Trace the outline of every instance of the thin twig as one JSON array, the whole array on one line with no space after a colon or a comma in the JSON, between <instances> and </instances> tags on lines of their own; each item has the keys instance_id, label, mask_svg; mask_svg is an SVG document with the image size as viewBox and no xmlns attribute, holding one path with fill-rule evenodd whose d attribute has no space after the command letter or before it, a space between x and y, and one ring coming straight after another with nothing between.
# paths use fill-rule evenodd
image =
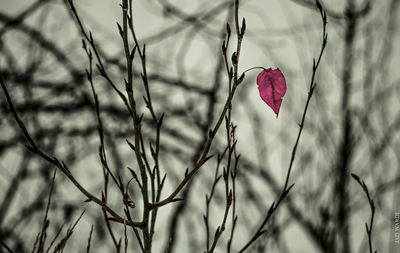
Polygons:
<instances>
[{"instance_id":1,"label":"thin twig","mask_svg":"<svg viewBox=\"0 0 400 253\"><path fill-rule=\"evenodd\" d=\"M53 245L57 239L58 237L61 233L64 226L64 223L59 229L51 242L47 250L46 249L46 253L50 252L50 250Z\"/></svg>"},{"instance_id":2,"label":"thin twig","mask_svg":"<svg viewBox=\"0 0 400 253\"><path fill-rule=\"evenodd\" d=\"M143 246L143 244L138 231L135 226L131 226L134 232L136 238L139 244L140 248L143 253L145 252L145 250ZM127 207L126 209L124 209L126 217L127 217L129 221L133 219L131 219L130 211Z\"/></svg>"},{"instance_id":3,"label":"thin twig","mask_svg":"<svg viewBox=\"0 0 400 253\"><path fill-rule=\"evenodd\" d=\"M210 236L209 225L209 221L210 203L214 196L216 186L218 183L221 177L219 174L219 169L221 161L223 158L228 148L229 147L226 147L222 154L218 155L216 168L213 183L211 187L210 193L205 197L206 201L206 211L204 216L203 214L203 219L205 224L206 230L206 248L207 252L209 252L210 246Z\"/></svg>"},{"instance_id":4,"label":"thin twig","mask_svg":"<svg viewBox=\"0 0 400 253\"><path fill-rule=\"evenodd\" d=\"M46 230L48 225L48 221L47 218L51 202L51 197L53 192L56 174L57 169L54 169L54 171L51 183L50 190L48 198L47 207L46 205L45 213L42 224L42 228L40 233L38 251L36 252L43 252L44 244L45 241L44 241Z\"/></svg>"},{"instance_id":5,"label":"thin twig","mask_svg":"<svg viewBox=\"0 0 400 253\"><path fill-rule=\"evenodd\" d=\"M120 252L121 242L119 239L118 243L113 232L105 209L103 209L103 213L104 219L105 220L107 229L112 240L112 241L117 253L119 253ZM102 198L102 199L105 204L105 197L104 192ZM124 225L125 223L125 218L124 220Z\"/></svg>"},{"instance_id":6,"label":"thin twig","mask_svg":"<svg viewBox=\"0 0 400 253\"><path fill-rule=\"evenodd\" d=\"M87 253L90 253L91 241L93 230L93 225L91 225L91 229L89 234L87 246Z\"/></svg>"},{"instance_id":7,"label":"thin twig","mask_svg":"<svg viewBox=\"0 0 400 253\"><path fill-rule=\"evenodd\" d=\"M82 217L85 212L85 209L80 215L73 225L68 229L66 234L65 236L58 244L55 248L53 252L58 252L64 249L68 240L69 240L76 226Z\"/></svg>"},{"instance_id":8,"label":"thin twig","mask_svg":"<svg viewBox=\"0 0 400 253\"><path fill-rule=\"evenodd\" d=\"M369 253L377 253L377 250L373 251L372 240L373 223L375 214L375 205L373 200L370 195L368 188L365 182L359 178L360 177L355 174L351 173L351 175L358 183L362 188L368 200L369 206L370 204L371 214L369 226L367 223L365 223L366 231L368 238Z\"/></svg>"},{"instance_id":9,"label":"thin twig","mask_svg":"<svg viewBox=\"0 0 400 253\"><path fill-rule=\"evenodd\" d=\"M137 163L138 163L142 181L142 186L141 190L143 199L143 215L142 219L143 223L142 234L143 234L144 250L151 250L151 241L149 231L149 214L150 210L149 206L148 185L148 179L145 165L144 165L140 150L141 122L141 118L138 117L136 109L136 104L133 91L132 74L133 76L132 67L132 62L136 47L139 53L140 47L135 46L131 52L129 47L128 32L128 0L122 0L122 8L123 23L122 30L118 24L123 42L128 69L128 80L126 83L126 90L133 115L132 116L134 127L135 152Z\"/></svg>"},{"instance_id":10,"label":"thin twig","mask_svg":"<svg viewBox=\"0 0 400 253\"><path fill-rule=\"evenodd\" d=\"M236 214L236 183L237 169L240 157L240 155L236 155L236 150L235 153L235 164L233 170L231 171L232 189L232 225L231 230L230 237L227 243L227 253L230 253L233 240L234 236L234 232L235 230L238 217Z\"/></svg>"},{"instance_id":11,"label":"thin twig","mask_svg":"<svg viewBox=\"0 0 400 253\"><path fill-rule=\"evenodd\" d=\"M124 248L124 252L127 253L128 243L127 230L126 226L126 222L124 219L124 242L125 246Z\"/></svg>"},{"instance_id":12,"label":"thin twig","mask_svg":"<svg viewBox=\"0 0 400 253\"><path fill-rule=\"evenodd\" d=\"M1 239L0 241L0 245L1 245L10 253L14 253L14 251L9 248Z\"/></svg>"}]
</instances>

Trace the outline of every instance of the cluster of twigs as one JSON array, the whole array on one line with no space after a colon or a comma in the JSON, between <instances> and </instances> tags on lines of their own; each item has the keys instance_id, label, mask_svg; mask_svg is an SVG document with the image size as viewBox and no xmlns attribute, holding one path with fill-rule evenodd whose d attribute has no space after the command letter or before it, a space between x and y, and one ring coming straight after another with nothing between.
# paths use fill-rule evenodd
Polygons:
<instances>
[{"instance_id":1,"label":"cluster of twigs","mask_svg":"<svg viewBox=\"0 0 400 253\"><path fill-rule=\"evenodd\" d=\"M64 223L56 232L50 242L46 248L46 241L48 238L48 230L50 222L50 219L48 218L52 197L56 176L56 168L54 171L51 182L50 189L42 223L41 228L37 235L32 248L31 253L47 253L51 252L55 253L59 253L63 252L66 246L68 241L70 240L75 228L85 212L85 211L82 212L73 224L69 226L64 236L56 243L57 239L61 234L65 225ZM87 248L87 252L90 253L90 246L93 229L92 225L88 239ZM14 251L9 247L0 239L0 244L10 253L14 253Z\"/></svg>"},{"instance_id":2,"label":"cluster of twigs","mask_svg":"<svg viewBox=\"0 0 400 253\"><path fill-rule=\"evenodd\" d=\"M231 252L233 237L238 218L236 211L236 189L235 182L239 161L239 156L236 152L235 126L231 123L232 103L237 88L244 81L245 73L240 74L238 69L242 43L246 30L246 23L244 18L239 23L239 0L234 0L234 18L236 38L236 47L229 60L228 53L231 35L231 27L227 24L227 36L222 46L222 50L228 79L228 94L223 108L213 128L209 130L208 137L194 166L186 171L183 178L170 194L162 199L161 194L166 178L166 173L162 176L159 159L162 125L164 114L159 114L154 110L147 71L146 58L146 46L140 44L135 32L132 13L133 7L132 0L123 0L121 5L122 13L122 24L117 23L125 53L127 73L124 81L126 94L121 91L116 83L108 73L91 32L86 30L72 0L67 1L83 36L82 44L89 62L86 72L93 96L95 113L97 120L99 143L98 153L102 166L104 181L104 187L100 198L89 192L72 174L65 163L42 150L36 143L15 110L12 100L8 92L4 81L0 74L0 83L6 98L11 113L27 142L26 147L33 153L54 165L59 170L88 198L87 202L93 202L100 206L103 212L108 231L117 252L121 252L122 242L115 233L110 222L116 222L124 225L124 235L125 253L128 247L127 226L131 227L142 252L151 252L158 211L162 207L173 202L182 200L178 196L186 185L203 166L207 162L213 157L210 152L214 139L224 120L226 124L227 147L217 158L217 166L213 184L209 194L206 198L206 213L203 218L206 228L206 252L214 252L221 237L226 228L229 212L231 212L231 231L227 246L227 252ZM93 80L94 70L94 64L100 74L118 95L124 104L132 120L133 134L133 142L127 140L128 145L134 152L139 171L140 179L134 169L128 168L132 175L131 180L125 180L114 174L108 163L100 105ZM284 186L278 200L272 204L260 226L249 240L238 252L244 252L260 238L266 231L266 226L271 217L282 203L294 185L289 183L297 149L303 129L308 108L310 101L316 87L315 78L327 41L326 26L327 22L325 13L318 1L315 1L323 21L322 46L318 59L313 61L312 74L307 99L299 127L297 138L293 148ZM133 62L137 54L141 63L141 76L145 92L144 101L150 114L151 123L155 129L155 143L149 142L151 160L146 151L146 141L142 133L144 115L136 107L137 91L133 78ZM226 155L226 165L223 170L222 177L225 184L225 207L221 224L217 228L212 239L210 238L209 209L217 185L221 178L219 167ZM114 184L120 192L124 208L124 215L122 216L108 205L108 189L110 176ZM142 212L142 217L139 222L132 219L131 210L136 207L136 201L129 196L129 186L133 179L141 190ZM51 192L49 198L44 219L43 227L36 240L33 252L43 252ZM55 252L62 250L70 237L77 222L68 230L67 234L55 248ZM371 236L373 217L373 212L370 225L367 229L369 237ZM87 250L89 253L92 230L88 240ZM47 250L51 248L61 230L61 228ZM51 188L54 186L54 175Z\"/></svg>"},{"instance_id":3,"label":"cluster of twigs","mask_svg":"<svg viewBox=\"0 0 400 253\"><path fill-rule=\"evenodd\" d=\"M69 0L69 4L83 35L83 47L89 59L89 67L86 72L92 91L95 103L95 109L97 118L100 143L99 148L99 156L103 166L104 188L101 199L94 196L79 183L72 174L65 163L41 150L31 137L23 122L19 118L2 78L0 76L0 82L11 112L29 145L25 145L30 151L51 163L63 172L74 185L90 200L101 206L110 235L118 252L120 251L121 242L116 239L109 223L110 220L129 225L132 227L143 252L150 252L158 208L178 200L177 196L187 183L195 174L211 157L209 152L215 136L227 112L230 108L235 91L244 78L244 74L238 78L238 65L241 43L245 29L245 24L239 29L238 16L239 1L235 0L235 8L236 28L238 35L238 46L233 58L234 74L231 70L229 94L223 110L215 126L210 132L198 161L190 171L186 170L184 178L172 193L164 199L160 201L162 188L165 180L165 176L161 179L158 159L161 128L163 116L157 118L153 108L151 97L148 85L146 66L146 56L145 45L140 46L135 33L132 18L132 1L123 0L121 5L123 16L122 26L117 24L124 46L128 71L125 86L128 98L121 92L107 73L91 32L86 31L80 19L73 2ZM130 210L133 206L133 202L130 198L121 178L115 176L108 165L104 142L104 136L98 100L93 83L93 52L97 62L96 66L99 72L119 96L124 103L131 116L134 129L134 143L127 142L135 153L141 178L140 182L134 170L130 169L133 177L137 182L142 191L143 209L142 221L136 222L131 219ZM141 131L143 115L139 116L136 107L133 85L133 74L132 63L137 49L142 65L142 78L146 93L145 102L150 112L153 122L156 127L156 145L155 149L150 145L152 156L154 160L154 169L151 168L145 151L143 137ZM125 219L107 205L107 189L110 176L122 194L125 206ZM133 37L134 46L130 48L129 34ZM151 192L152 201L149 198L149 183L148 176L150 176ZM142 239L138 233L136 227L142 230Z\"/></svg>"}]
</instances>

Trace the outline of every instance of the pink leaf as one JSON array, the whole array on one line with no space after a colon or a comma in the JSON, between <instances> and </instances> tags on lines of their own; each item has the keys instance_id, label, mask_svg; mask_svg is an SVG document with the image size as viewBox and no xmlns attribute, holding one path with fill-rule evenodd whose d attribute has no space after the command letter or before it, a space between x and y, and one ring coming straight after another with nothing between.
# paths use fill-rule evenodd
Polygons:
<instances>
[{"instance_id":1,"label":"pink leaf","mask_svg":"<svg viewBox=\"0 0 400 253\"><path fill-rule=\"evenodd\" d=\"M263 70L257 77L257 82L260 95L263 100L275 113L278 118L278 116L281 105L284 94L285 95L287 88L285 78L281 71L280 72L279 68L273 70L270 68Z\"/></svg>"}]
</instances>

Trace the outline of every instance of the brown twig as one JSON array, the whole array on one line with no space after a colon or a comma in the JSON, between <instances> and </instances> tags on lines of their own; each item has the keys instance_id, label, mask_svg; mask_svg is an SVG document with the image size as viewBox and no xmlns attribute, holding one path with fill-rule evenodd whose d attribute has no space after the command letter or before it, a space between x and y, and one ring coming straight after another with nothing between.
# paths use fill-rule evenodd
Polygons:
<instances>
[{"instance_id":1,"label":"brown twig","mask_svg":"<svg viewBox=\"0 0 400 253\"><path fill-rule=\"evenodd\" d=\"M144 246L145 251L151 250L151 241L149 231L149 216L150 210L149 206L148 185L148 178L146 170L140 150L141 122L141 117L138 117L136 109L136 104L134 96L133 87L132 74L133 76L132 67L132 63L136 47L139 52L141 48L136 46L131 51L129 47L128 32L128 8L131 7L131 1L129 7L128 0L122 0L122 8L123 22L122 29L118 23L118 25L123 42L128 69L128 80L125 84L131 109L134 128L134 138L135 152L137 163L138 163L142 181L142 185L141 189L143 201L143 215L142 219L143 225L142 230Z\"/></svg>"},{"instance_id":2,"label":"brown twig","mask_svg":"<svg viewBox=\"0 0 400 253\"><path fill-rule=\"evenodd\" d=\"M139 244L139 246L142 252L145 253L145 251L142 240L141 240L138 230L135 228L137 227L131 226L133 231L134 231L135 236ZM130 213L130 210L127 208L124 209L125 213L125 214L128 219L128 220L132 220Z\"/></svg>"},{"instance_id":3,"label":"brown twig","mask_svg":"<svg viewBox=\"0 0 400 253\"><path fill-rule=\"evenodd\" d=\"M106 223L107 230L111 238L116 251L118 253L120 252L121 245L121 241L120 239L117 243L117 240L112 229L105 209L102 209L103 213L104 219ZM104 193L102 195L102 200L105 204L106 201ZM125 220L124 218L123 224L125 225Z\"/></svg>"},{"instance_id":4,"label":"brown twig","mask_svg":"<svg viewBox=\"0 0 400 253\"><path fill-rule=\"evenodd\" d=\"M91 229L89 233L88 241L87 246L87 253L90 253L91 242L93 230L93 225L91 225Z\"/></svg>"}]
</instances>

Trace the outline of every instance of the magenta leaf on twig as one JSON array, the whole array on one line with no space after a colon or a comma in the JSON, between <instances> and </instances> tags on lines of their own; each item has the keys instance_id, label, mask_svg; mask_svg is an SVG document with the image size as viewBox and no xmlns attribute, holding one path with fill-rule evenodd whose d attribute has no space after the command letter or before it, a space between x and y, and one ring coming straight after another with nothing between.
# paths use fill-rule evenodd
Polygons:
<instances>
[{"instance_id":1,"label":"magenta leaf on twig","mask_svg":"<svg viewBox=\"0 0 400 253\"><path fill-rule=\"evenodd\" d=\"M257 82L260 95L263 100L275 113L278 118L278 116L281 105L284 94L285 95L287 88L285 78L279 68L275 69L268 68L263 70L257 77Z\"/></svg>"}]
</instances>

